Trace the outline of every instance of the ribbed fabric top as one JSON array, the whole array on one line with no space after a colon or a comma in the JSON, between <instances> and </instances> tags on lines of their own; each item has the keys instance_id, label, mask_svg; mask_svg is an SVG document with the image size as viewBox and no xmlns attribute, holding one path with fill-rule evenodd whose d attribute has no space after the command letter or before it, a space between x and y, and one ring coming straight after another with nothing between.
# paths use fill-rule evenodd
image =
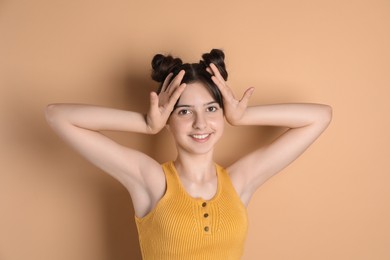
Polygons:
<instances>
[{"instance_id":1,"label":"ribbed fabric top","mask_svg":"<svg viewBox=\"0 0 390 260\"><path fill-rule=\"evenodd\" d=\"M211 200L204 200L200 198L194 198L189 195L181 184L178 174L172 161L162 165L166 178L167 188L165 193L154 209L142 218L135 217L143 260L238 260L242 256L247 230L247 211L235 190L226 171L221 166L216 165L218 184L217 192Z\"/></svg>"}]
</instances>

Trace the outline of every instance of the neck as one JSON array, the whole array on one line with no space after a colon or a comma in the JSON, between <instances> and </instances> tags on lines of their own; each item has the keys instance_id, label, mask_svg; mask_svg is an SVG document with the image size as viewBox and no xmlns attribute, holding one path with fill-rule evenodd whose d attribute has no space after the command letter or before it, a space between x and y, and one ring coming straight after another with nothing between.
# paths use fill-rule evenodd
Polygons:
<instances>
[{"instance_id":1,"label":"neck","mask_svg":"<svg viewBox=\"0 0 390 260\"><path fill-rule=\"evenodd\" d=\"M179 175L184 176L189 179L196 181L202 181L210 179L214 177L216 173L215 166L213 159L212 153L208 153L203 155L190 155L179 154L174 163Z\"/></svg>"}]
</instances>

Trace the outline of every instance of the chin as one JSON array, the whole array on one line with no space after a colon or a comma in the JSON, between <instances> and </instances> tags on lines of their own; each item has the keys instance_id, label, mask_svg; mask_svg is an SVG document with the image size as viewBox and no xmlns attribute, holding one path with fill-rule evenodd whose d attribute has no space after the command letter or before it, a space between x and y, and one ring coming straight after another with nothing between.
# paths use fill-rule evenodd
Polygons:
<instances>
[{"instance_id":1,"label":"chin","mask_svg":"<svg viewBox=\"0 0 390 260\"><path fill-rule=\"evenodd\" d=\"M214 151L215 145L215 143L211 144L209 144L193 145L189 147L186 147L185 150L190 153L196 155L204 155L215 152Z\"/></svg>"}]
</instances>

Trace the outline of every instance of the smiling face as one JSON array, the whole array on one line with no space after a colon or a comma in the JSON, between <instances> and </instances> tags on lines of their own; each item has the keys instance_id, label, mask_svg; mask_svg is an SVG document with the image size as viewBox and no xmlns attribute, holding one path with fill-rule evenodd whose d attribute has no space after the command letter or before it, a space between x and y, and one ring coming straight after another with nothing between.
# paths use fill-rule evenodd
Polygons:
<instances>
[{"instance_id":1,"label":"smiling face","mask_svg":"<svg viewBox=\"0 0 390 260\"><path fill-rule=\"evenodd\" d=\"M224 124L223 110L215 100L205 86L199 82L194 82L187 85L178 102L176 108L172 113L168 122L168 128L171 132L176 142L176 145L179 153L184 152L196 154L204 154L213 151L214 146L223 134Z\"/></svg>"}]
</instances>

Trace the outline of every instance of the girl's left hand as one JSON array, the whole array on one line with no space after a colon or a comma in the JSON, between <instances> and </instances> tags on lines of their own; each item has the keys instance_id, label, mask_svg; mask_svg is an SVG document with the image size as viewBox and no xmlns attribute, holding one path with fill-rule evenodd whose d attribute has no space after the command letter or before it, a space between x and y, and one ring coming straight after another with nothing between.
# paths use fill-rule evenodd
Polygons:
<instances>
[{"instance_id":1,"label":"girl's left hand","mask_svg":"<svg viewBox=\"0 0 390 260\"><path fill-rule=\"evenodd\" d=\"M252 87L247 89L240 100L236 99L232 91L228 86L226 82L220 73L217 67L212 63L211 63L208 71L213 75L212 78L213 82L217 85L223 97L224 109L224 114L228 122L232 125L238 125L244 114L248 104L249 99L255 89Z\"/></svg>"}]
</instances>

